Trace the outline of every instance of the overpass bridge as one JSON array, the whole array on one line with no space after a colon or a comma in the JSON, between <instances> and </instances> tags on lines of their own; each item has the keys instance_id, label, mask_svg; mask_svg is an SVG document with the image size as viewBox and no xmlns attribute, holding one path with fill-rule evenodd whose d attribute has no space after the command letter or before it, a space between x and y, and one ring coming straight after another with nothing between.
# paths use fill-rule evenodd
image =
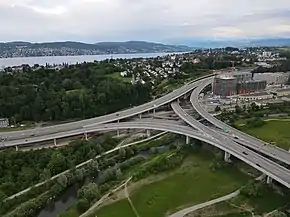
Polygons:
<instances>
[{"instance_id":1,"label":"overpass bridge","mask_svg":"<svg viewBox=\"0 0 290 217\"><path fill-rule=\"evenodd\" d=\"M290 153L279 148L268 145L264 142L241 132L225 124L206 112L197 100L201 91L211 83L213 74L195 80L172 92L162 97L148 103L133 108L107 115L95 118L64 124L36 129L13 132L0 133L0 136L9 139L4 142L5 147L10 147L39 142L53 140L55 143L57 139L78 135L91 133L99 131L117 130L124 129L150 129L181 134L187 136L187 143L191 137L206 142L219 148L225 152L225 160L229 160L230 154L243 161L284 185L290 188L290 171L278 164L251 150L252 149L257 150L266 155L290 165ZM165 120L142 120L131 122L120 122L120 120L131 117L137 116L141 119L144 112L153 111L154 115L156 109L162 106L170 104L174 112L185 122L190 126L183 126L179 123ZM217 127L230 129L238 138L238 143L236 138L231 138L215 130L209 128L196 120L178 106L178 103L173 102L186 95L190 96L190 100L193 108L206 120L210 122ZM109 123L116 121L119 123Z\"/></svg>"}]
</instances>

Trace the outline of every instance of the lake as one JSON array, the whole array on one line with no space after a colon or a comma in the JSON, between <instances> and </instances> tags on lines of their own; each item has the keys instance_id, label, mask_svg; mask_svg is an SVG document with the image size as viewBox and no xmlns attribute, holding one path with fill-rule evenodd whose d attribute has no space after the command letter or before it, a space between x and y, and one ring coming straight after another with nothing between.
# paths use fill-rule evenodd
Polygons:
<instances>
[{"instance_id":1,"label":"lake","mask_svg":"<svg viewBox=\"0 0 290 217\"><path fill-rule=\"evenodd\" d=\"M0 70L2 67L2 69L9 66L19 66L23 64L27 64L31 66L35 64L43 65L48 64L52 65L54 64L58 65L64 63L72 64L84 62L84 61L88 62L92 62L96 60L99 61L111 58L116 59L121 58L125 59L140 58L148 58L160 56L164 56L173 53L137 53L135 54L118 54L110 55L112 54L100 55L93 55L71 56L52 56L32 57L28 57L6 58L0 58Z\"/></svg>"}]
</instances>

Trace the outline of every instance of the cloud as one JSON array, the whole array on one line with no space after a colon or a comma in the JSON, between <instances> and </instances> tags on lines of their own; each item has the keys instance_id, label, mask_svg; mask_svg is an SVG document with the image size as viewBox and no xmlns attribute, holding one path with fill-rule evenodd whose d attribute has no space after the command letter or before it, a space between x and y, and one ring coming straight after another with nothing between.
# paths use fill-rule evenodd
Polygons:
<instances>
[{"instance_id":1,"label":"cloud","mask_svg":"<svg viewBox=\"0 0 290 217\"><path fill-rule=\"evenodd\" d=\"M177 38L235 38L258 37L269 37L290 36L290 0L245 0L241 1L225 0L204 0L200 1L188 0L78 0L0 0L0 22L1 28L0 41L24 40L35 41L75 40L92 42L114 40L146 40L167 42Z\"/></svg>"}]
</instances>

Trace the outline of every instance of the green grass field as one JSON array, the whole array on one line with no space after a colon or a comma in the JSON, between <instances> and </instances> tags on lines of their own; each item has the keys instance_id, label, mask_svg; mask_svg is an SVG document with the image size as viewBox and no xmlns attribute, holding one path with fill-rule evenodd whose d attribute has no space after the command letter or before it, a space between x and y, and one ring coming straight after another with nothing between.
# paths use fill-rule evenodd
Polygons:
<instances>
[{"instance_id":1,"label":"green grass field","mask_svg":"<svg viewBox=\"0 0 290 217\"><path fill-rule=\"evenodd\" d=\"M192 205L204 202L230 193L238 189L249 181L249 177L234 168L229 168L229 167L213 172L210 168L213 155L204 154L198 153L200 154L194 154L187 158L183 166L176 171L165 178L147 185L142 186L132 192L130 196L134 205L139 213L140 217L161 217L166 215L166 213L174 211ZM123 213L118 216L130 217L133 213L125 207L127 199L117 203L115 203L101 208L97 213L97 217L115 217L110 213L113 211Z\"/></svg>"},{"instance_id":2,"label":"green grass field","mask_svg":"<svg viewBox=\"0 0 290 217\"><path fill-rule=\"evenodd\" d=\"M136 217L136 216L131 207L128 201L129 200L121 200L114 203L113 206L106 206L102 208L97 212L97 216L100 217Z\"/></svg>"},{"instance_id":3,"label":"green grass field","mask_svg":"<svg viewBox=\"0 0 290 217\"><path fill-rule=\"evenodd\" d=\"M267 142L275 142L277 146L278 146L287 150L290 148L290 135L289 131L290 127L290 119L282 118L280 119L282 120L273 120L265 121L265 123L263 126L256 128L252 128L250 129L245 127L241 127L241 131L242 130L247 133L263 140Z\"/></svg>"},{"instance_id":4,"label":"green grass field","mask_svg":"<svg viewBox=\"0 0 290 217\"><path fill-rule=\"evenodd\" d=\"M198 210L188 216L189 217L193 216L198 217L248 217L252 216L252 213L258 216L265 216L266 214L278 209L282 209L290 203L289 196L285 195L283 196L279 194L275 193L275 192L272 188L265 185L259 197L251 197L251 198L240 195L228 201L222 202L205 208L200 210Z\"/></svg>"},{"instance_id":5,"label":"green grass field","mask_svg":"<svg viewBox=\"0 0 290 217\"><path fill-rule=\"evenodd\" d=\"M125 82L126 82L130 83L131 81L131 77L122 77L119 72L117 72L107 75L109 77L121 80Z\"/></svg>"},{"instance_id":6,"label":"green grass field","mask_svg":"<svg viewBox=\"0 0 290 217\"><path fill-rule=\"evenodd\" d=\"M278 209L290 204L290 195L286 194L283 196L275 192L271 187L265 186L265 188L263 188L263 192L262 192L260 197L253 197L249 198L242 195L240 195L237 197L231 200L231 203L235 204L235 205L240 207L246 204L250 207L252 207L254 213L260 215L271 212L274 210Z\"/></svg>"}]
</instances>

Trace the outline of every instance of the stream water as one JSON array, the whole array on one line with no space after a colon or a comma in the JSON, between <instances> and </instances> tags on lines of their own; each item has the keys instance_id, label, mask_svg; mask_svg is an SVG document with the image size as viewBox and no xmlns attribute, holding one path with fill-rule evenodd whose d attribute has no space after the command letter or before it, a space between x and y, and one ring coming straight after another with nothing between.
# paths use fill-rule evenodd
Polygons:
<instances>
[{"instance_id":1,"label":"stream water","mask_svg":"<svg viewBox=\"0 0 290 217\"><path fill-rule=\"evenodd\" d=\"M66 210L70 207L76 203L78 190L84 185L90 182L93 182L98 183L102 178L102 173L100 173L100 174L97 178L93 177L87 177L83 183L79 183L72 186L65 190L57 199L53 201L42 210L38 215L38 217L56 217L62 212ZM169 146L162 146L160 147L154 148L150 150L140 152L139 155L144 157L147 158L154 153L167 151L169 148ZM117 168L120 166L117 164L113 167Z\"/></svg>"}]
</instances>

